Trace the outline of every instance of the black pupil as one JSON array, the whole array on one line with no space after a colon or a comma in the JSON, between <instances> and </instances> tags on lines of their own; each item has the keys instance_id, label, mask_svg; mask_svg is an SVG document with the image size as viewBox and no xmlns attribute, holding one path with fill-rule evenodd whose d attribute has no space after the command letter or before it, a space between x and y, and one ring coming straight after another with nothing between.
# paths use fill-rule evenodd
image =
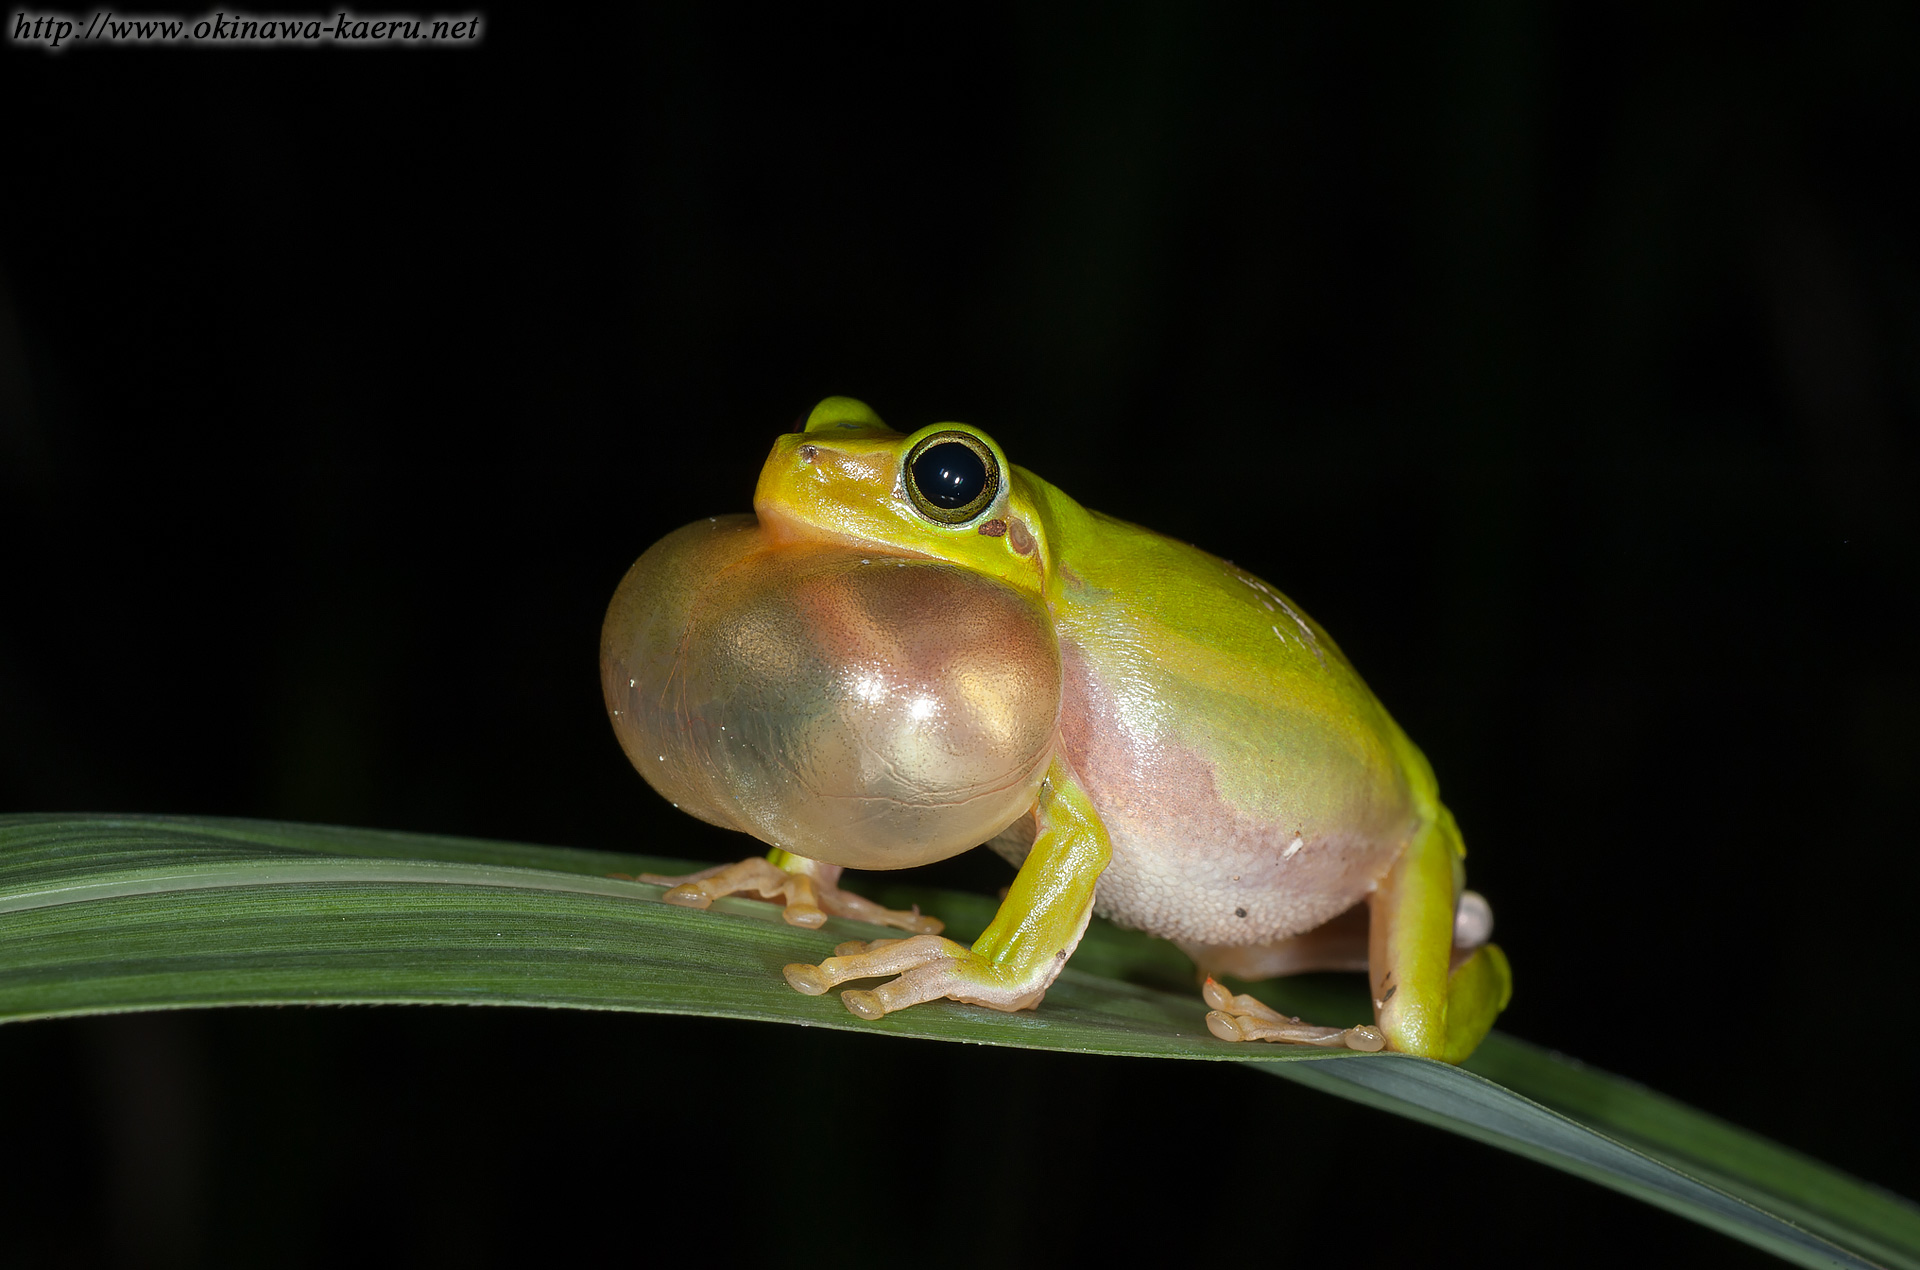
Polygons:
<instances>
[{"instance_id":1,"label":"black pupil","mask_svg":"<svg viewBox=\"0 0 1920 1270\"><path fill-rule=\"evenodd\" d=\"M944 509L957 509L971 503L985 487L987 474L983 460L969 447L957 441L932 445L913 462L913 476L922 495L930 502Z\"/></svg>"}]
</instances>

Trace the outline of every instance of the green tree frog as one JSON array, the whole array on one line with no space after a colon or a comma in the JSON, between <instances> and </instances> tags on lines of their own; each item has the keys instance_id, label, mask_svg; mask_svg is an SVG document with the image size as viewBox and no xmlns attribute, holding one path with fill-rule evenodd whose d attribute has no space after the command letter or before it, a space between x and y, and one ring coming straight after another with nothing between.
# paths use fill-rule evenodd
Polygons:
<instances>
[{"instance_id":1,"label":"green tree frog","mask_svg":"<svg viewBox=\"0 0 1920 1270\"><path fill-rule=\"evenodd\" d=\"M623 750L656 790L693 816L758 837L770 853L665 882L667 901L698 908L740 891L784 902L787 921L812 927L838 914L901 928L903 938L844 943L822 962L785 968L794 989L815 995L852 981L883 981L843 992L845 1006L867 1019L943 997L1010 1012L1038 1006L1095 914L1177 942L1205 973L1206 1024L1217 1037L1393 1050L1458 1062L1475 1048L1509 998L1511 977L1485 900L1464 888L1464 843L1428 765L1324 631L1274 586L1200 549L1082 507L1053 485L1012 464L984 430L950 422L899 435L862 402L836 396L775 443L757 482L753 514L715 517L682 528L645 551L620 584L603 624L604 696ZM992 925L970 946L941 937L936 919L884 908L840 886L841 869L896 869L937 861L986 843L1018 866ZM1256 979L1323 968L1367 971L1375 1022L1345 1029L1304 1024L1213 981L1213 973Z\"/></svg>"}]
</instances>

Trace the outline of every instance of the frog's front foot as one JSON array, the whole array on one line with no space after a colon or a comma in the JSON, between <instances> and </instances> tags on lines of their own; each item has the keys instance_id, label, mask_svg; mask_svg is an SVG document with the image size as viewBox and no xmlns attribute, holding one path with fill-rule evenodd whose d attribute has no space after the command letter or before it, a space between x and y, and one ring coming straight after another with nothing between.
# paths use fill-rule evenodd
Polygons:
<instances>
[{"instance_id":1,"label":"frog's front foot","mask_svg":"<svg viewBox=\"0 0 1920 1270\"><path fill-rule=\"evenodd\" d=\"M1054 974L997 965L961 944L932 934L910 938L847 942L836 947L835 955L816 965L797 963L784 966L784 974L791 987L807 995L819 996L843 982L897 975L873 989L853 989L842 993L842 1001L852 1013L869 1020L924 1002L944 998L1010 1012L1034 1007L1042 1000Z\"/></svg>"},{"instance_id":2,"label":"frog's front foot","mask_svg":"<svg viewBox=\"0 0 1920 1270\"><path fill-rule=\"evenodd\" d=\"M1053 759L1035 813L1038 833L996 917L970 947L929 933L908 938L844 943L819 965L798 963L785 966L784 975L795 990L816 997L847 981L884 978L888 981L872 988L845 991L841 1000L853 1014L871 1020L917 1004L943 998L1009 1012L1036 1007L1075 949L1091 917L1096 883L1110 856L1109 842L1087 798L1061 759Z\"/></svg>"},{"instance_id":3,"label":"frog's front foot","mask_svg":"<svg viewBox=\"0 0 1920 1270\"><path fill-rule=\"evenodd\" d=\"M783 904L786 923L815 930L831 915L933 936L943 929L943 923L914 909L906 911L888 909L837 885L838 867L820 865L791 856L787 859L810 866L805 871L781 866L761 856L676 877L652 874L639 874L638 881L669 887L661 900L680 906L706 910L715 899L746 891Z\"/></svg>"},{"instance_id":4,"label":"frog's front foot","mask_svg":"<svg viewBox=\"0 0 1920 1270\"><path fill-rule=\"evenodd\" d=\"M1213 1035L1225 1041L1271 1041L1373 1052L1383 1049L1387 1041L1379 1029L1371 1025L1361 1025L1344 1029L1303 1024L1299 1019L1283 1015L1248 994L1234 994L1210 977L1204 983L1203 994L1210 1009L1206 1022Z\"/></svg>"}]
</instances>

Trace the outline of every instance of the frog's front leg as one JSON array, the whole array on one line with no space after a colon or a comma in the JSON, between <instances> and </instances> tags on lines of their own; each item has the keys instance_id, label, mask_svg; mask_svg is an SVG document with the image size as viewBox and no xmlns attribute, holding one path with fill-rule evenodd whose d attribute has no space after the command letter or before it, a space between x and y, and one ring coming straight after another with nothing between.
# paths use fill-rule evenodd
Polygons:
<instances>
[{"instance_id":1,"label":"frog's front leg","mask_svg":"<svg viewBox=\"0 0 1920 1270\"><path fill-rule=\"evenodd\" d=\"M785 966L786 979L797 991L817 996L844 982L897 975L875 988L849 990L841 996L849 1011L869 1020L925 1001L946 998L1010 1012L1037 1006L1073 952L1090 921L1096 884L1110 857L1109 840L1096 812L1064 763L1054 759L1036 805L1037 836L993 922L970 947L934 935L843 946L819 965L800 963Z\"/></svg>"},{"instance_id":2,"label":"frog's front leg","mask_svg":"<svg viewBox=\"0 0 1920 1270\"><path fill-rule=\"evenodd\" d=\"M682 876L643 874L637 880L671 888L660 898L667 903L706 910L716 898L747 891L783 904L786 923L807 928L818 928L832 915L927 935L936 935L944 926L938 919L921 914L917 907L909 911L891 910L837 885L842 866L825 864L776 848L765 857L756 857Z\"/></svg>"}]
</instances>

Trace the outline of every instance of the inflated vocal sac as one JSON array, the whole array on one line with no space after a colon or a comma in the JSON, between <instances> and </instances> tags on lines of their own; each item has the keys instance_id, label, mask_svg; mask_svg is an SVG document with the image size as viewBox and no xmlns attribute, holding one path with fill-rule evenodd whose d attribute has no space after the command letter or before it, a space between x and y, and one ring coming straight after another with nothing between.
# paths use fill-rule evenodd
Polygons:
<instances>
[{"instance_id":1,"label":"inflated vocal sac","mask_svg":"<svg viewBox=\"0 0 1920 1270\"><path fill-rule=\"evenodd\" d=\"M602 632L602 676L606 701L622 747L655 789L685 811L812 859L864 869L903 868L942 859L987 841L1032 807L1053 750L1060 708L1062 667L1052 621L1039 600L995 580L931 559L880 555L836 544L773 542L751 515L698 521L659 541L634 564L616 593Z\"/></svg>"}]
</instances>

